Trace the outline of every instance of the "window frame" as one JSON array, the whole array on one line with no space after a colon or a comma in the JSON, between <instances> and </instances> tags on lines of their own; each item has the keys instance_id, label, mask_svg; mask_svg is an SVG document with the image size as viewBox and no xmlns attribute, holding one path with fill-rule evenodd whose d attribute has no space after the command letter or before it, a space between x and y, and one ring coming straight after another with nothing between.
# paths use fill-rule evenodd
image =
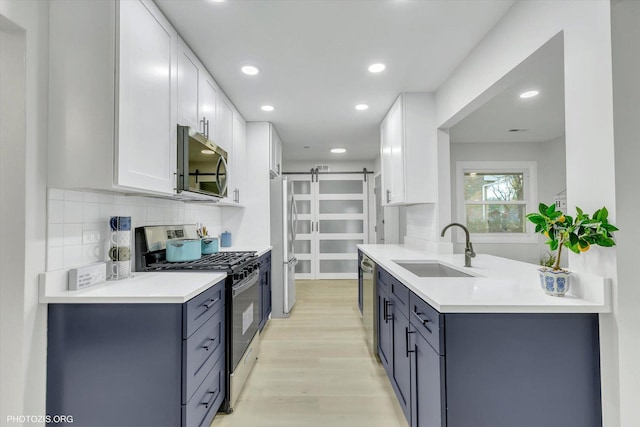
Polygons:
<instances>
[{"instance_id":1,"label":"window frame","mask_svg":"<svg viewBox=\"0 0 640 427\"><path fill-rule=\"evenodd\" d=\"M464 174L468 172L503 174L514 173L523 173L524 181L524 199L525 213L537 211L538 202L537 197L537 162L533 161L456 161L456 197L457 217L460 222L466 226L467 221L465 208L467 204L464 193ZM525 233L470 233L472 242L477 243L538 243L538 238L533 224L525 220ZM464 233L456 233L456 243L464 243ZM484 203L473 203L480 205ZM500 204L494 202L490 204Z\"/></svg>"}]
</instances>

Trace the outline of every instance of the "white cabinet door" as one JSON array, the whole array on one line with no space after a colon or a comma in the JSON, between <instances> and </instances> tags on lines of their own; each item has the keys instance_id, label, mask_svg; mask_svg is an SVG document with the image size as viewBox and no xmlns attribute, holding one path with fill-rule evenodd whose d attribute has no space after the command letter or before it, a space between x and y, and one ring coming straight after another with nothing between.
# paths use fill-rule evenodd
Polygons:
<instances>
[{"instance_id":1,"label":"white cabinet door","mask_svg":"<svg viewBox=\"0 0 640 427\"><path fill-rule=\"evenodd\" d=\"M271 132L270 133L270 170L272 176L278 176L281 174L282 152L282 143L280 138L274 126L270 125Z\"/></svg>"},{"instance_id":2,"label":"white cabinet door","mask_svg":"<svg viewBox=\"0 0 640 427\"><path fill-rule=\"evenodd\" d=\"M197 59L183 41L180 39L178 58L178 90L177 94L178 104L178 124L191 127L201 132L203 131L201 127L201 119L199 109L200 102L199 95L200 90L201 70Z\"/></svg>"},{"instance_id":3,"label":"white cabinet door","mask_svg":"<svg viewBox=\"0 0 640 427\"><path fill-rule=\"evenodd\" d=\"M391 162L391 176L390 199L390 204L396 204L404 201L404 175L405 171L404 164L404 139L403 116L403 109L401 99L399 99L389 113L388 125L388 129L390 141L391 155L390 164Z\"/></svg>"},{"instance_id":4,"label":"white cabinet door","mask_svg":"<svg viewBox=\"0 0 640 427\"><path fill-rule=\"evenodd\" d=\"M174 187L174 173L176 169L177 117L176 99L177 95L177 34L151 1L122 1L119 7L119 33L118 137L116 147L116 185L172 195Z\"/></svg>"},{"instance_id":5,"label":"white cabinet door","mask_svg":"<svg viewBox=\"0 0 640 427\"><path fill-rule=\"evenodd\" d=\"M216 105L218 97L217 87L212 77L203 69L200 71L199 98L199 106L198 110L199 114L199 124L201 129L200 132L204 134L208 139L212 139L216 133L217 126L216 117Z\"/></svg>"},{"instance_id":6,"label":"white cabinet door","mask_svg":"<svg viewBox=\"0 0 640 427\"><path fill-rule=\"evenodd\" d=\"M435 119L435 102L432 94L424 93L405 93L398 97L381 123L380 134L381 141L382 199L383 205L393 205L427 203L435 203L437 199L437 129Z\"/></svg>"},{"instance_id":7,"label":"white cabinet door","mask_svg":"<svg viewBox=\"0 0 640 427\"><path fill-rule=\"evenodd\" d=\"M389 121L390 116L386 116L381 125L380 135L381 141L381 197L381 204L384 206L391 204L392 178L392 151L390 130Z\"/></svg>"},{"instance_id":8,"label":"white cabinet door","mask_svg":"<svg viewBox=\"0 0 640 427\"><path fill-rule=\"evenodd\" d=\"M215 136L213 142L229 153L231 153L233 149L233 107L228 103L226 99L220 96L217 101L216 115Z\"/></svg>"},{"instance_id":9,"label":"white cabinet door","mask_svg":"<svg viewBox=\"0 0 640 427\"><path fill-rule=\"evenodd\" d=\"M233 152L232 165L230 179L230 189L232 193L230 196L235 204L240 204L243 202L243 190L245 185L246 155L246 125L245 121L240 114L234 111L233 118Z\"/></svg>"}]
</instances>

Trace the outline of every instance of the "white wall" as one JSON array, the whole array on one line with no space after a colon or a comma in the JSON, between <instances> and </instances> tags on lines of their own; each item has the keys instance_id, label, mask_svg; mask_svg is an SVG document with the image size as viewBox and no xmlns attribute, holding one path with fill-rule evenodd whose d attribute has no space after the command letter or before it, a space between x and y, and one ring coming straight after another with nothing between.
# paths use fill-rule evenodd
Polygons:
<instances>
[{"instance_id":1,"label":"white wall","mask_svg":"<svg viewBox=\"0 0 640 427\"><path fill-rule=\"evenodd\" d=\"M23 357L23 347L14 343L22 343L25 259L25 217L16 216L16 206L20 214L24 214L25 200L25 173L24 169L26 129L25 121L26 117L26 72L24 59L26 52L26 34L24 30L0 15L0 124L0 201L0 272L0 336L2 340L0 347L1 374L0 391L0 419L4 419L7 414L20 414L23 407L24 379L22 372L24 368Z\"/></svg>"},{"instance_id":2,"label":"white wall","mask_svg":"<svg viewBox=\"0 0 640 427\"><path fill-rule=\"evenodd\" d=\"M10 187L10 198L1 200L3 204L8 203L11 210L12 238L21 239L11 242L17 245L16 262L11 268L21 270L4 281L5 268L2 272L2 289L11 291L9 301L3 301L3 305L13 305L11 324L7 325L3 313L2 347L9 346L8 354L3 352L2 369L1 420L6 421L6 415L45 414L46 318L46 307L38 305L38 274L45 270L46 196L47 156L48 2L19 0L0 0L0 14L21 27L26 31L25 130L24 136L10 143L23 145L14 152L16 156L10 158L8 168L3 161L0 180ZM2 251L6 250L3 233Z\"/></svg>"},{"instance_id":3,"label":"white wall","mask_svg":"<svg viewBox=\"0 0 640 427\"><path fill-rule=\"evenodd\" d=\"M561 30L564 38L566 151L570 154L567 163L567 182L568 204L570 211L577 205L590 212L606 204L609 209L614 223L616 218L616 204L613 132L610 5L608 0L581 1L577 0L555 1L542 0L533 2L517 2L475 48L437 92L438 122L441 127L448 128L473 109L484 92ZM619 352L616 332L629 326L620 322L617 306L618 294L614 291L615 308L614 315L600 315L600 326L604 427L620 426L619 376L624 376L631 366L625 365L619 374ZM595 248L580 256L569 256L569 266L575 270L613 278L613 288L617 290L616 250ZM445 222L450 219L442 217L438 221ZM638 401L638 395L634 393L633 398Z\"/></svg>"},{"instance_id":4,"label":"white wall","mask_svg":"<svg viewBox=\"0 0 640 427\"><path fill-rule=\"evenodd\" d=\"M640 199L638 195L638 163L640 156L638 121L640 114L640 85L638 79L640 75L640 52L638 45L640 38L640 2L633 0L615 1L612 8L613 68L616 193L617 224L622 231L615 234L618 246L617 257L618 274L617 301L617 319L620 365L620 388L621 426L640 426L640 410L638 406L640 399L640 339L638 331L640 324L640 281L638 277L638 242L640 238L637 216L640 211Z\"/></svg>"},{"instance_id":5,"label":"white wall","mask_svg":"<svg viewBox=\"0 0 640 427\"><path fill-rule=\"evenodd\" d=\"M554 197L566 188L565 143L564 136L550 141L533 143L452 143L450 152L451 160L451 185L453 189L457 189L457 180L456 163L460 161L534 161L537 165L537 201L547 204L553 203ZM474 248L477 253L489 254L537 264L541 255L549 251L548 245L544 245L545 238L540 237L539 243L497 243L493 244L474 242ZM461 222L462 218L458 218L458 194L452 194L452 221ZM455 253L464 253L464 243L455 243L454 248Z\"/></svg>"}]
</instances>

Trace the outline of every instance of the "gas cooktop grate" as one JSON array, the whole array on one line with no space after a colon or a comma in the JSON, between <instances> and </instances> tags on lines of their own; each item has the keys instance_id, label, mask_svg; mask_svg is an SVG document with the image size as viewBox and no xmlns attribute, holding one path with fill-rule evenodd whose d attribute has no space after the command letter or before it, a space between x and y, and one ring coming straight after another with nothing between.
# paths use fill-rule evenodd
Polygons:
<instances>
[{"instance_id":1,"label":"gas cooktop grate","mask_svg":"<svg viewBox=\"0 0 640 427\"><path fill-rule=\"evenodd\" d=\"M188 270L229 271L245 263L255 257L256 252L220 252L216 254L204 255L199 259L194 261L180 262L170 262L166 261L156 262L148 265L148 269L163 270Z\"/></svg>"}]
</instances>

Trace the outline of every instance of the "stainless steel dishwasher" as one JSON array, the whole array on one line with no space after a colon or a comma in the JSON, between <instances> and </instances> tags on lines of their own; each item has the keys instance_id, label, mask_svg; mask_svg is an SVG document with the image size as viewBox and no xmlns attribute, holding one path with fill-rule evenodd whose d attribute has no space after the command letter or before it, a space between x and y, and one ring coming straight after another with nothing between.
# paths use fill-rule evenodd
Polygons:
<instances>
[{"instance_id":1,"label":"stainless steel dishwasher","mask_svg":"<svg viewBox=\"0 0 640 427\"><path fill-rule=\"evenodd\" d=\"M375 263L365 255L363 254L360 266L363 273L363 311L362 320L365 331L368 347L372 355L377 355L377 341L376 312L377 306L376 302L377 298L377 294L375 280Z\"/></svg>"}]
</instances>

